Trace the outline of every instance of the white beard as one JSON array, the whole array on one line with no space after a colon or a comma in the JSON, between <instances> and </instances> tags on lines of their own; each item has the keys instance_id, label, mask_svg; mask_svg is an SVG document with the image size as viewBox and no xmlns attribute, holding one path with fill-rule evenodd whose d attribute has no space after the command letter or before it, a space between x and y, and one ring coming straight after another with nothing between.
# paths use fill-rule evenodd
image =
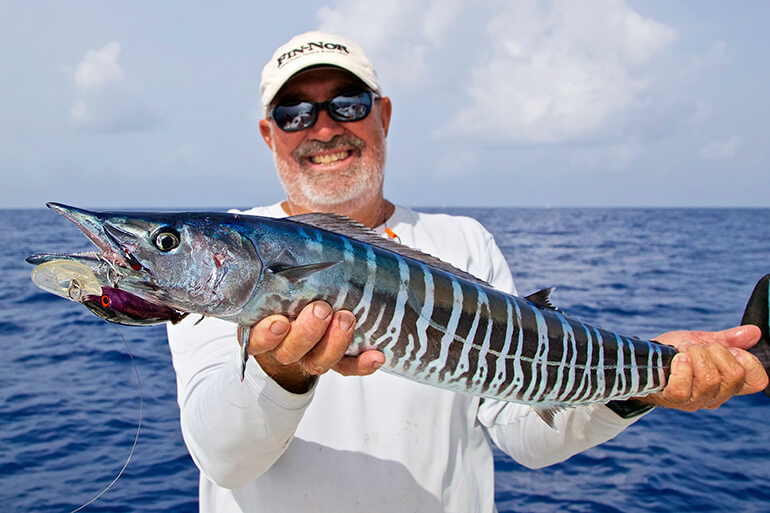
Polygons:
<instances>
[{"instance_id":1,"label":"white beard","mask_svg":"<svg viewBox=\"0 0 770 513\"><path fill-rule=\"evenodd\" d=\"M383 143L371 148L370 158L366 161L360 160L341 170L325 173L321 170L308 171L299 167L293 156L281 159L274 150L273 155L279 178L291 202L316 211L334 211L336 207L345 206L345 210L355 210L375 200L381 194L384 178L385 156L384 138Z\"/></svg>"}]
</instances>

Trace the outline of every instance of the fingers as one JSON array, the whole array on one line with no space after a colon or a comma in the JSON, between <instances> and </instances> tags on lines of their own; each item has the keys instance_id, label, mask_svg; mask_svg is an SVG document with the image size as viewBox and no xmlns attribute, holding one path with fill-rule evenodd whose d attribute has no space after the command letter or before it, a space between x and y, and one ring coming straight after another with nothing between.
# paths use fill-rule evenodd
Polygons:
<instances>
[{"instance_id":1,"label":"fingers","mask_svg":"<svg viewBox=\"0 0 770 513\"><path fill-rule=\"evenodd\" d=\"M700 331L687 331L683 330L670 332L665 333L655 338L656 341L675 347L680 350L692 344L703 345L714 343L720 344L727 347L737 347L742 349L746 349L756 344L761 335L761 331L757 326L749 325L744 325L721 331L710 332Z\"/></svg>"},{"instance_id":2,"label":"fingers","mask_svg":"<svg viewBox=\"0 0 770 513\"><path fill-rule=\"evenodd\" d=\"M372 350L366 351L355 357L349 356L343 357L332 369L343 375L348 376L357 375L362 376L371 374L383 365L385 361L385 356L379 351Z\"/></svg>"},{"instance_id":3,"label":"fingers","mask_svg":"<svg viewBox=\"0 0 770 513\"><path fill-rule=\"evenodd\" d=\"M712 409L719 406L742 389L744 376L744 369L726 347L716 342L705 346L690 345L686 350L693 362L693 390L692 395L693 403L699 407Z\"/></svg>"},{"instance_id":4,"label":"fingers","mask_svg":"<svg viewBox=\"0 0 770 513\"><path fill-rule=\"evenodd\" d=\"M764 372L758 361L750 354L740 349L728 348L718 342L705 345L691 344L682 346L679 353L672 362L669 380L664 390L655 401L658 405L689 411L705 408L710 409L717 408L732 396L761 390Z\"/></svg>"},{"instance_id":5,"label":"fingers","mask_svg":"<svg viewBox=\"0 0 770 513\"><path fill-rule=\"evenodd\" d=\"M296 320L292 323L288 333L282 343L271 351L276 360L284 365L297 362L305 356L314 346L320 342L326 332L333 317L331 307L326 303L319 300L308 305L301 311Z\"/></svg>"},{"instance_id":6,"label":"fingers","mask_svg":"<svg viewBox=\"0 0 770 513\"><path fill-rule=\"evenodd\" d=\"M252 327L248 350L249 354L258 355L258 360L268 374L282 384L289 381L288 374L321 375L333 368L344 375L367 375L372 373L384 363L384 355L378 351L367 351L356 357L344 356L352 341L356 321L355 317L350 311L340 311L333 313L331 307L323 301L317 301L307 305L292 323L286 317L279 315L269 316Z\"/></svg>"},{"instance_id":7,"label":"fingers","mask_svg":"<svg viewBox=\"0 0 770 513\"><path fill-rule=\"evenodd\" d=\"M366 351L357 356L344 356L352 340L356 320L352 313L345 311L334 313L334 317L321 341L301 360L304 369L311 374L320 375L332 369L346 376L356 375L360 376L372 374L386 361L384 355L379 351L374 350Z\"/></svg>"},{"instance_id":8,"label":"fingers","mask_svg":"<svg viewBox=\"0 0 770 513\"><path fill-rule=\"evenodd\" d=\"M273 315L265 318L260 321L252 327L250 332L248 353L252 355L258 355L275 349L284 339L289 330L290 324L288 319L281 315Z\"/></svg>"},{"instance_id":9,"label":"fingers","mask_svg":"<svg viewBox=\"0 0 770 513\"><path fill-rule=\"evenodd\" d=\"M736 347L742 349L747 349L755 345L759 340L761 336L761 330L758 326L750 325L746 325L736 327L716 333L722 336L720 343L729 347Z\"/></svg>"},{"instance_id":10,"label":"fingers","mask_svg":"<svg viewBox=\"0 0 770 513\"><path fill-rule=\"evenodd\" d=\"M317 375L323 374L333 367L344 355L351 343L356 320L352 313L345 311L335 313L327 329L320 340L301 360L303 366L310 374Z\"/></svg>"},{"instance_id":11,"label":"fingers","mask_svg":"<svg viewBox=\"0 0 770 513\"><path fill-rule=\"evenodd\" d=\"M689 411L693 411L698 408L691 408L691 403L693 380L693 365L689 356L685 353L679 353L673 358L671 366L671 371L667 385L659 396L660 398L654 401L656 405Z\"/></svg>"},{"instance_id":12,"label":"fingers","mask_svg":"<svg viewBox=\"0 0 770 513\"><path fill-rule=\"evenodd\" d=\"M323 363L328 359L327 346L337 350L344 343L346 348L352 338L340 342L340 336L352 335L355 318L348 312L342 312L332 315L331 307L326 302L316 301L305 306L296 319L292 322L282 315L272 315L258 322L252 329L249 341L249 353L255 355L269 352L278 363L285 365L299 362L318 345L324 345L309 360L313 361L320 358ZM338 321L341 316L346 322L342 324ZM337 322L332 322L333 318L337 318ZM325 336L329 330L330 337Z\"/></svg>"},{"instance_id":13,"label":"fingers","mask_svg":"<svg viewBox=\"0 0 770 513\"><path fill-rule=\"evenodd\" d=\"M737 393L741 395L750 394L762 391L768 386L768 376L763 366L756 356L743 350L735 348L730 348L729 351L736 359L744 369L744 381L740 391Z\"/></svg>"},{"instance_id":14,"label":"fingers","mask_svg":"<svg viewBox=\"0 0 770 513\"><path fill-rule=\"evenodd\" d=\"M755 326L747 325L716 332L690 331L679 331L669 332L656 337L656 341L676 347L681 352L673 360L669 380L663 392L649 398L658 405L690 411L702 408L716 408L735 395L748 394L763 390L767 385L768 377L763 367L755 356L745 351L757 343L761 335L761 330Z\"/></svg>"}]
</instances>

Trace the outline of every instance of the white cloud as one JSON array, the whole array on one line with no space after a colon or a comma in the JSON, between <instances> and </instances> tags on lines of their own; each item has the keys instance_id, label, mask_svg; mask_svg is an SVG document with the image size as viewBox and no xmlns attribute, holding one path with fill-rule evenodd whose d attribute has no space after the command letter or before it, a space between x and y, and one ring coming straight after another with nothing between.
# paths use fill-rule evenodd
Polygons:
<instances>
[{"instance_id":1,"label":"white cloud","mask_svg":"<svg viewBox=\"0 0 770 513\"><path fill-rule=\"evenodd\" d=\"M112 41L99 49L87 51L75 70L73 78L78 91L78 98L74 106L70 109L69 116L72 126L79 130L95 132L118 132L146 130L155 126L160 118L155 111L126 79L123 69L119 61L122 49L121 43Z\"/></svg>"},{"instance_id":2,"label":"white cloud","mask_svg":"<svg viewBox=\"0 0 770 513\"><path fill-rule=\"evenodd\" d=\"M82 60L78 65L74 75L75 84L82 90L99 88L111 82L117 82L123 79L123 71L118 61L121 53L121 44L118 42L109 42L102 49L88 51Z\"/></svg>"},{"instance_id":3,"label":"white cloud","mask_svg":"<svg viewBox=\"0 0 770 513\"><path fill-rule=\"evenodd\" d=\"M357 42L366 52L375 65L382 82L391 88L395 87L412 88L422 83L429 74L430 66L426 56L437 49L445 39L458 18L463 4L462 0L433 0L429 2L416 2L412 0L394 0L383 2L363 2L359 0L339 0L334 7L321 7L318 11L319 29L347 37Z\"/></svg>"},{"instance_id":4,"label":"white cloud","mask_svg":"<svg viewBox=\"0 0 770 513\"><path fill-rule=\"evenodd\" d=\"M488 24L487 33L491 41L491 52L484 62L473 69L469 89L470 105L461 111L446 132L477 136L497 142L523 144L582 142L611 137L630 119L647 108L665 53L678 38L673 28L639 15L621 0L599 0L579 2L560 0L545 2L519 0L501 4L501 10Z\"/></svg>"},{"instance_id":5,"label":"white cloud","mask_svg":"<svg viewBox=\"0 0 770 513\"><path fill-rule=\"evenodd\" d=\"M668 140L691 141L705 117L711 117L716 107L697 91L705 75L730 62L729 46L721 39L695 42L685 23L680 34L688 40L679 45L680 28L663 22L656 14L641 14L624 0L500 0L472 5L462 0L419 2L396 0L378 3L356 0L335 0L316 12L321 29L346 35L361 45L372 58L388 94L394 97L394 113L399 117L405 104L414 120L424 116L426 136L443 148L434 165L442 177L471 173L494 152L514 147L543 160L556 152L567 167L607 171L626 171ZM702 149L701 158L713 158L737 150L729 145ZM507 165L519 170L520 151Z\"/></svg>"},{"instance_id":6,"label":"white cloud","mask_svg":"<svg viewBox=\"0 0 770 513\"><path fill-rule=\"evenodd\" d=\"M706 160L723 160L733 158L743 145L744 141L743 137L735 136L725 139L710 141L701 148L698 154L699 158Z\"/></svg>"}]
</instances>

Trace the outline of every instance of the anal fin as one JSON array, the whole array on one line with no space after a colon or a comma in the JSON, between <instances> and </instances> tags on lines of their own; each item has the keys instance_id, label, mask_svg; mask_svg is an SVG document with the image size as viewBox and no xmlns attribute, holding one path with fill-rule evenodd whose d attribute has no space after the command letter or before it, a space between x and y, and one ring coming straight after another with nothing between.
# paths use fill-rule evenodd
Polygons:
<instances>
[{"instance_id":1,"label":"anal fin","mask_svg":"<svg viewBox=\"0 0 770 513\"><path fill-rule=\"evenodd\" d=\"M557 427L555 423L555 417L559 412L564 411L567 407L559 406L539 407L535 406L531 406L534 412L553 430L558 431Z\"/></svg>"}]
</instances>

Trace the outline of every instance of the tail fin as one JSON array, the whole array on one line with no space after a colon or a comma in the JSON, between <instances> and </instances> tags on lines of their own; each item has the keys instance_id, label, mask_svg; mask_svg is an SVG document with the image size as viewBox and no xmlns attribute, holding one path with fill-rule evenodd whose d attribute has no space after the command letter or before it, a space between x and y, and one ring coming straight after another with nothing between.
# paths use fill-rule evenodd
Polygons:
<instances>
[{"instance_id":1,"label":"tail fin","mask_svg":"<svg viewBox=\"0 0 770 513\"><path fill-rule=\"evenodd\" d=\"M750 324L758 326L762 330L762 335L759 342L748 350L758 358L763 365L766 371L770 374L770 325L769 310L770 273L759 280L749 300L741 322L742 325ZM770 397L770 385L763 391Z\"/></svg>"}]
</instances>

